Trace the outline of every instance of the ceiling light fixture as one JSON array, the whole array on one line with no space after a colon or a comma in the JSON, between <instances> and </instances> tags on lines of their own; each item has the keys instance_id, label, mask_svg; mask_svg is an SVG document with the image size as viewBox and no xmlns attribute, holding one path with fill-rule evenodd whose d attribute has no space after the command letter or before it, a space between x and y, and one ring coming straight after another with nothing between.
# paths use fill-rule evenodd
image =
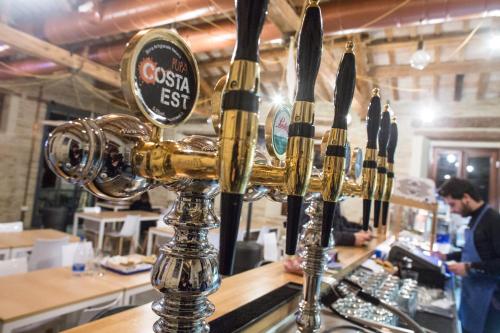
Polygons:
<instances>
[{"instance_id":1,"label":"ceiling light fixture","mask_svg":"<svg viewBox=\"0 0 500 333\"><path fill-rule=\"evenodd\" d=\"M283 103L284 101L284 100L283 96L279 95L275 95L272 99L272 101L274 104L278 104L278 105Z\"/></svg>"},{"instance_id":2,"label":"ceiling light fixture","mask_svg":"<svg viewBox=\"0 0 500 333\"><path fill-rule=\"evenodd\" d=\"M429 53L423 49L423 41L421 38L418 43L417 51L415 51L412 55L410 59L410 66L415 69L422 70L430 63L431 57Z\"/></svg>"}]
</instances>

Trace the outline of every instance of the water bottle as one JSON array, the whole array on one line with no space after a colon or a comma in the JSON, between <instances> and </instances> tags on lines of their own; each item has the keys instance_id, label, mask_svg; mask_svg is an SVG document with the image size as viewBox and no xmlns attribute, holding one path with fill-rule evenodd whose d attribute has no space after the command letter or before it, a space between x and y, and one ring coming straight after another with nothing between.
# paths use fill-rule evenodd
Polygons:
<instances>
[{"instance_id":1,"label":"water bottle","mask_svg":"<svg viewBox=\"0 0 500 333\"><path fill-rule=\"evenodd\" d=\"M81 236L80 241L77 245L74 255L72 269L73 275L77 276L81 276L84 273L87 259L87 255L84 242L84 238L82 237Z\"/></svg>"}]
</instances>

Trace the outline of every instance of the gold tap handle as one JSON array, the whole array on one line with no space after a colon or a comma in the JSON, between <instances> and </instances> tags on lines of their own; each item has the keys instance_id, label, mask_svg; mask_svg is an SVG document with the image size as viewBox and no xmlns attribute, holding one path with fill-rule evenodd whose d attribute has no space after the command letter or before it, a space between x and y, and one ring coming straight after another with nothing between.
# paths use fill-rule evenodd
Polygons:
<instances>
[{"instance_id":1,"label":"gold tap handle","mask_svg":"<svg viewBox=\"0 0 500 333\"><path fill-rule=\"evenodd\" d=\"M222 124L220 136L218 155L218 173L221 192L221 218L219 264L220 273L224 275L231 275L233 271L235 249L244 194L248 183L254 158L258 132L258 121L259 99L258 93L259 83L258 50L259 38L266 15L269 0L237 0L236 5L237 33L237 41L222 100Z\"/></svg>"}]
</instances>

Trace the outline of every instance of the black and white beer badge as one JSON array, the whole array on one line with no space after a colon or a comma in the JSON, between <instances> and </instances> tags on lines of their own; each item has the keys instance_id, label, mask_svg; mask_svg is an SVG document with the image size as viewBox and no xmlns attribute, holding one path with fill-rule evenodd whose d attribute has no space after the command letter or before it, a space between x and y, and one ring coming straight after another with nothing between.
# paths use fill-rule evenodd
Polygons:
<instances>
[{"instance_id":1,"label":"black and white beer badge","mask_svg":"<svg viewBox=\"0 0 500 333\"><path fill-rule=\"evenodd\" d=\"M197 83L196 70L192 67L190 62L182 50L171 42L164 40L156 40L150 42L145 45L139 54L136 63L136 68L135 77L138 90L145 106L155 114L160 121L166 125L180 123L188 116L193 107L196 100L197 92Z\"/></svg>"},{"instance_id":2,"label":"black and white beer badge","mask_svg":"<svg viewBox=\"0 0 500 333\"><path fill-rule=\"evenodd\" d=\"M166 127L178 125L186 120L195 106L198 95L199 85L198 70L195 58L182 38L174 32L163 29L153 29L144 33L137 34L127 46L122 64L122 78L125 82L124 94L129 104L136 105L143 114L157 126Z\"/></svg>"}]
</instances>

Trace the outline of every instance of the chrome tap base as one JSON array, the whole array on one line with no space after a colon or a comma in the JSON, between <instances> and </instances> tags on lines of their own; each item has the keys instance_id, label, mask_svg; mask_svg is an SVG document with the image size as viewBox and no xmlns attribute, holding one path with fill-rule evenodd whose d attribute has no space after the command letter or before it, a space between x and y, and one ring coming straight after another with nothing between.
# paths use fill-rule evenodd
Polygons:
<instances>
[{"instance_id":1,"label":"chrome tap base","mask_svg":"<svg viewBox=\"0 0 500 333\"><path fill-rule=\"evenodd\" d=\"M153 269L151 280L154 287L159 291L164 294L163 298L153 303L152 309L160 318L153 326L154 333L172 333L189 332L202 333L209 332L209 327L206 320L215 310L214 305L208 300L208 296L216 291L220 285L220 278L218 267L217 250L207 241L208 230L219 226L219 220L213 211L214 197L218 192L219 187L217 182L212 181L183 180L172 185L178 193L178 198L172 210L165 218L165 223L175 228L175 234L172 240L161 247L159 257Z\"/></svg>"},{"instance_id":2,"label":"chrome tap base","mask_svg":"<svg viewBox=\"0 0 500 333\"><path fill-rule=\"evenodd\" d=\"M301 267L304 273L303 294L302 299L299 304L299 311L296 318L298 332L319 332L321 324L319 295L321 279L327 263L327 252L334 246L332 236L330 240L328 247L321 247L321 229L323 216L322 212L323 202L318 195L313 197L309 206L306 210L307 215L310 216L310 221L304 225L299 241L300 253L302 260Z\"/></svg>"}]
</instances>

